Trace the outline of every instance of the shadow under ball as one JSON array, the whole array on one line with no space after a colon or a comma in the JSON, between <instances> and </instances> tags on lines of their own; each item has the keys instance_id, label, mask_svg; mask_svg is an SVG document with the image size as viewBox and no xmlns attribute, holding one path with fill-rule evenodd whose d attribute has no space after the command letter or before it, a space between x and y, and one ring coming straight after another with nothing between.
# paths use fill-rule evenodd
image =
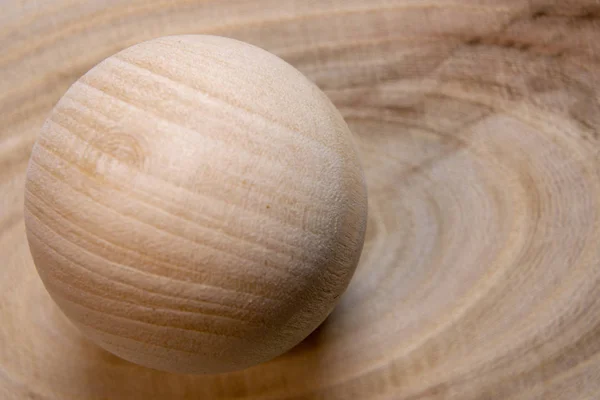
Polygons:
<instances>
[{"instance_id":1,"label":"shadow under ball","mask_svg":"<svg viewBox=\"0 0 600 400\"><path fill-rule=\"evenodd\" d=\"M89 339L120 357L150 368L187 373L216 373L242 369L276 357L300 342L327 317L352 277L361 253L366 223L367 201L362 170L346 123L327 97L295 68L264 50L235 40L209 36L192 35L160 38L133 46L103 61L78 80L59 101L44 125L32 154L26 180L25 220L30 248L38 271L48 291L66 315Z\"/></svg>"}]
</instances>

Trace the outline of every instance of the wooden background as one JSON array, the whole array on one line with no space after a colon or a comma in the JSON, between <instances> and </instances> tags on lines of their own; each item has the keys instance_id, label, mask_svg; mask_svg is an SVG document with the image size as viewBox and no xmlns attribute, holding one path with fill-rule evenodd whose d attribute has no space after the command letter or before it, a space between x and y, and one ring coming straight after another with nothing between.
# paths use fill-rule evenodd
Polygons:
<instances>
[{"instance_id":1,"label":"wooden background","mask_svg":"<svg viewBox=\"0 0 600 400\"><path fill-rule=\"evenodd\" d=\"M28 1L4 0L0 11L0 399L114 400L119 399L355 399L432 400L553 399L578 400L600 398L600 142L600 2L591 0L310 0ZM157 36L185 33L208 33L238 38L281 55L323 88L345 116L358 141L370 191L370 213L366 247L354 281L333 315L301 345L282 357L246 371L218 376L174 375L141 368L121 360L88 343L53 305L37 277L28 251L22 219L24 174L31 147L45 117L70 84L100 60L127 46Z\"/></svg>"}]
</instances>

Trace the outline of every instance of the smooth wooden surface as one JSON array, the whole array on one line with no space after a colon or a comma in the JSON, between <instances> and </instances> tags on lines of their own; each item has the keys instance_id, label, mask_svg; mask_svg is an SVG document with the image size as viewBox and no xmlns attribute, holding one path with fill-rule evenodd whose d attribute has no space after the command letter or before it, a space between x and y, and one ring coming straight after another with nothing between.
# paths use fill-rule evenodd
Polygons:
<instances>
[{"instance_id":1,"label":"smooth wooden surface","mask_svg":"<svg viewBox=\"0 0 600 400\"><path fill-rule=\"evenodd\" d=\"M599 85L600 81L600 30L596 0L316 1L178 1L5 2L0 17L0 252L0 399L386 399L413 400L550 399L579 400L596 399L600 390L600 248ZM324 89L345 117L358 140L370 195L366 248L352 283L329 320L303 343L279 359L243 372L207 377L161 373L124 362L84 340L48 299L29 256L22 222L24 173L32 145L44 119L68 86L98 61L127 46L159 35L206 32L238 38L268 49L293 64Z\"/></svg>"},{"instance_id":2,"label":"smooth wooden surface","mask_svg":"<svg viewBox=\"0 0 600 400\"><path fill-rule=\"evenodd\" d=\"M209 35L181 35L158 38L132 46L106 59L73 84L50 113L32 151L25 186L25 226L32 257L46 288L65 314L94 342L122 358L150 368L181 373L220 373L241 370L272 359L298 344L325 320L349 284L362 252L367 216L367 200L364 176L348 125L325 94L295 68L269 52L237 40Z\"/></svg>"}]
</instances>

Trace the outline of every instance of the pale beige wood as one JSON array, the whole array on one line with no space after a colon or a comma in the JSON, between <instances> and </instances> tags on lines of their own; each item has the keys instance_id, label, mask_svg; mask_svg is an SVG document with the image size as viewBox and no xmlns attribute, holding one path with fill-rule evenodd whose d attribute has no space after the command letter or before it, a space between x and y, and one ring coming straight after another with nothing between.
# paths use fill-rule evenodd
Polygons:
<instances>
[{"instance_id":1,"label":"pale beige wood","mask_svg":"<svg viewBox=\"0 0 600 400\"><path fill-rule=\"evenodd\" d=\"M137 1L121 2L4 2L0 19L0 137L0 398L5 399L344 399L552 399L596 399L600 389L599 234L600 170L598 162L600 30L596 0L322 1ZM218 376L196 376L161 373L124 362L83 339L47 297L28 253L23 224L23 189L26 164L40 126L68 86L99 61L132 44L158 36L187 33L209 33L234 37L260 46L284 58L323 88L341 111L358 140L370 197L366 245L357 272L339 306L321 328L296 348L273 361L245 371Z\"/></svg>"},{"instance_id":2,"label":"pale beige wood","mask_svg":"<svg viewBox=\"0 0 600 400\"><path fill-rule=\"evenodd\" d=\"M366 228L367 200L363 173L348 125L324 93L297 70L269 52L237 40L207 35L181 35L159 38L130 47L104 60L72 85L45 122L30 158L25 187L25 223L30 251L45 286L66 315L94 342L129 361L155 369L187 373L220 373L243 369L275 358L296 345L324 321L348 285L359 260Z\"/></svg>"}]
</instances>

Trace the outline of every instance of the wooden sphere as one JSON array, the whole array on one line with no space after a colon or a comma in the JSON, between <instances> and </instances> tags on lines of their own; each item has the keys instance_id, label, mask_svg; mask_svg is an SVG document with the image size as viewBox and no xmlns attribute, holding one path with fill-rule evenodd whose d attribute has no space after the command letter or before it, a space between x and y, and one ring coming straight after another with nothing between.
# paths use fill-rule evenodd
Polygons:
<instances>
[{"instance_id":1,"label":"wooden sphere","mask_svg":"<svg viewBox=\"0 0 600 400\"><path fill-rule=\"evenodd\" d=\"M325 319L350 281L361 253L366 221L366 193L362 172L347 124L326 96L296 69L268 52L245 43L220 37L195 35L165 37L138 44L103 61L75 83L60 100L45 123L32 154L26 179L25 220L31 252L44 285L66 315L94 342L122 358L156 369L189 373L214 373L242 369L278 356L301 341Z\"/></svg>"}]
</instances>

